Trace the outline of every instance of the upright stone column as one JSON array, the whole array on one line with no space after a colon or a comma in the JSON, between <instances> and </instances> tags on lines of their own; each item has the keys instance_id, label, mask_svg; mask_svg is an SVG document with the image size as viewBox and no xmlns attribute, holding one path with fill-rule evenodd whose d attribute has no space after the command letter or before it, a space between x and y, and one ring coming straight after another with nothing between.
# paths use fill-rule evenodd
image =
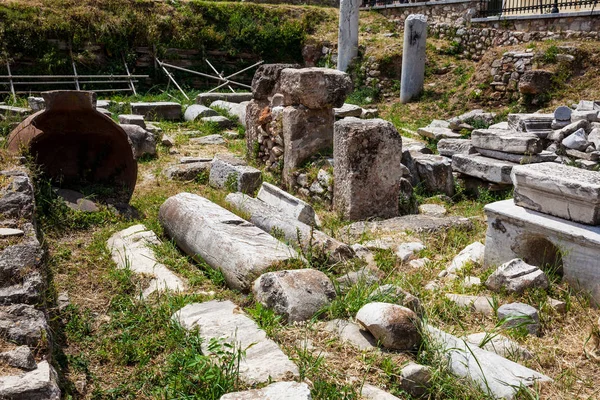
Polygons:
<instances>
[{"instance_id":1,"label":"upright stone column","mask_svg":"<svg viewBox=\"0 0 600 400\"><path fill-rule=\"evenodd\" d=\"M337 69L345 73L350 63L358 54L358 38L359 16L359 10L360 0L340 0L340 7L339 29L338 42L338 54Z\"/></svg>"},{"instance_id":2,"label":"upright stone column","mask_svg":"<svg viewBox=\"0 0 600 400\"><path fill-rule=\"evenodd\" d=\"M335 210L341 212L344 218L350 220L361 220L374 217L385 218L391 218L399 215L399 197L401 188L402 170L402 139L395 127L390 122L379 119L362 120L353 117L349 117L336 122L334 126L334 192L333 205Z\"/></svg>"},{"instance_id":3,"label":"upright stone column","mask_svg":"<svg viewBox=\"0 0 600 400\"><path fill-rule=\"evenodd\" d=\"M424 78L427 25L427 20L426 16L419 14L410 14L405 21L404 40L401 80L401 88L400 99L401 103L406 103L413 99L421 93L423 89Z\"/></svg>"}]
</instances>

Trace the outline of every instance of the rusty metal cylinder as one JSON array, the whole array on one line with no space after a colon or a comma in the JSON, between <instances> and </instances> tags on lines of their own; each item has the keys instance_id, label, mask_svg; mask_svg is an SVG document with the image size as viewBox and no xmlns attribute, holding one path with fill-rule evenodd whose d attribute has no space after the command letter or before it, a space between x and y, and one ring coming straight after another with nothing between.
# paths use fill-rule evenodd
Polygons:
<instances>
[{"instance_id":1,"label":"rusty metal cylinder","mask_svg":"<svg viewBox=\"0 0 600 400\"><path fill-rule=\"evenodd\" d=\"M129 200L134 190L137 178L137 166L126 132L115 122L95 109L96 93L89 91L52 91L42 93L47 108L32 115L20 123L10 134L8 140L8 150L15 154L29 153L44 175L52 180L54 185L76 190L97 185L114 187L115 195L124 200Z\"/></svg>"}]
</instances>

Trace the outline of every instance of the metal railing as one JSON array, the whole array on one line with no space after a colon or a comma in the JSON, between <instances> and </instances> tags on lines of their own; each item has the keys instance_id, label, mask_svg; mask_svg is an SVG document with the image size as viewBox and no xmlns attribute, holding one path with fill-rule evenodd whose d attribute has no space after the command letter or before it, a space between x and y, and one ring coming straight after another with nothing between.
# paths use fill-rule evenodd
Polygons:
<instances>
[{"instance_id":1,"label":"metal railing","mask_svg":"<svg viewBox=\"0 0 600 400\"><path fill-rule=\"evenodd\" d=\"M399 4L418 3L418 2L406 0L363 0L361 4L360 8L365 9L371 8L377 6L387 6ZM427 0L421 0L423 1L418 1L420 2L429 1Z\"/></svg>"},{"instance_id":2,"label":"metal railing","mask_svg":"<svg viewBox=\"0 0 600 400\"><path fill-rule=\"evenodd\" d=\"M549 14L565 12L593 11L599 0L480 0L480 5L477 17L503 16L532 15Z\"/></svg>"}]
</instances>

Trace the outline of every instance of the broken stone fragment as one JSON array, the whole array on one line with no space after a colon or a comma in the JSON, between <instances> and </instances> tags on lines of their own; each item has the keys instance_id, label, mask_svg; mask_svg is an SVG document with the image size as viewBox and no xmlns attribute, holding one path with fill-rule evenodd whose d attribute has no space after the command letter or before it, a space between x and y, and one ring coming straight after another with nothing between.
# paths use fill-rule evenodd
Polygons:
<instances>
[{"instance_id":1,"label":"broken stone fragment","mask_svg":"<svg viewBox=\"0 0 600 400\"><path fill-rule=\"evenodd\" d=\"M539 288L544 289L548 288L549 283L546 274L536 266L529 265L521 259L516 258L503 264L489 276L485 283L486 287L491 290L496 291L503 289L507 291L519 294L523 293L526 289L533 288Z\"/></svg>"},{"instance_id":2,"label":"broken stone fragment","mask_svg":"<svg viewBox=\"0 0 600 400\"><path fill-rule=\"evenodd\" d=\"M306 383L290 382L277 382L260 389L249 390L241 392L229 393L222 396L219 400L276 400L280 399L301 400L312 400L310 389Z\"/></svg>"},{"instance_id":3,"label":"broken stone fragment","mask_svg":"<svg viewBox=\"0 0 600 400\"><path fill-rule=\"evenodd\" d=\"M27 346L19 346L12 350L0 353L0 363L4 363L9 366L26 370L32 370L38 367L37 366L35 359L29 347Z\"/></svg>"},{"instance_id":4,"label":"broken stone fragment","mask_svg":"<svg viewBox=\"0 0 600 400\"><path fill-rule=\"evenodd\" d=\"M193 104L186 108L184 115L184 121L194 121L199 118L206 117L215 116L220 115L215 111L210 108L200 104Z\"/></svg>"},{"instance_id":5,"label":"broken stone fragment","mask_svg":"<svg viewBox=\"0 0 600 400\"><path fill-rule=\"evenodd\" d=\"M289 322L303 321L312 318L314 314L330 303L335 297L335 290L332 283L326 275L320 271L309 269L301 269L297 270L291 270L271 272L262 275L254 282L253 290L256 300L277 314L281 315Z\"/></svg>"},{"instance_id":6,"label":"broken stone fragment","mask_svg":"<svg viewBox=\"0 0 600 400\"><path fill-rule=\"evenodd\" d=\"M387 303L373 302L367 304L360 309L356 316L356 320L372 334L379 342L385 348L403 351L410 350L419 345L421 338L418 326L419 322L417 315L411 310L405 307Z\"/></svg>"},{"instance_id":7,"label":"broken stone fragment","mask_svg":"<svg viewBox=\"0 0 600 400\"><path fill-rule=\"evenodd\" d=\"M401 373L402 379L400 383L402 389L406 391L415 397L422 397L427 393L430 386L431 386L432 374L431 368L427 366L414 363L410 363L403 367Z\"/></svg>"},{"instance_id":8,"label":"broken stone fragment","mask_svg":"<svg viewBox=\"0 0 600 400\"><path fill-rule=\"evenodd\" d=\"M513 328L525 328L529 334L537 335L540 327L538 310L532 306L522 303L511 303L500 306L497 311L497 316L499 321L502 322L502 327L506 329Z\"/></svg>"}]
</instances>

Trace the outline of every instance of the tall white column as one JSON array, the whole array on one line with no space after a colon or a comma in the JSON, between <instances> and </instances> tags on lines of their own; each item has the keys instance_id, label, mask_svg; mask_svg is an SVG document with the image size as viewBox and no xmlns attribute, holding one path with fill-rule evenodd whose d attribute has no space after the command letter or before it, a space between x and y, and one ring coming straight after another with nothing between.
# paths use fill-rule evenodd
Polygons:
<instances>
[{"instance_id":1,"label":"tall white column","mask_svg":"<svg viewBox=\"0 0 600 400\"><path fill-rule=\"evenodd\" d=\"M426 50L427 20L426 16L419 14L410 14L405 21L404 41L401 78L400 99L401 103L406 103L418 96L423 90Z\"/></svg>"},{"instance_id":2,"label":"tall white column","mask_svg":"<svg viewBox=\"0 0 600 400\"><path fill-rule=\"evenodd\" d=\"M338 50L337 69L346 73L346 71L353 58L355 58L358 54L358 38L359 16L359 10L360 0L340 0L340 7L339 28L338 43Z\"/></svg>"}]
</instances>

